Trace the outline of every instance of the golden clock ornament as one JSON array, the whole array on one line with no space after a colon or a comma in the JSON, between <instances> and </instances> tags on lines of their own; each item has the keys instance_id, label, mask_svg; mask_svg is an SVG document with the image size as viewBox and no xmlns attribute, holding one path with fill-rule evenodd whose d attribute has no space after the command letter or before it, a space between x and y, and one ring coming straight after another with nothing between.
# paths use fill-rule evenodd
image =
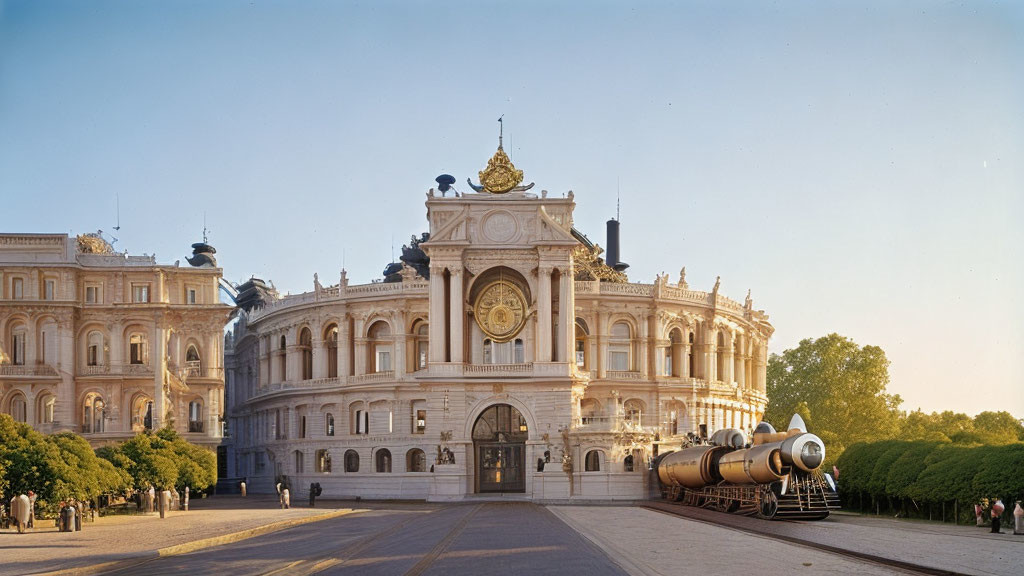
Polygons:
<instances>
[{"instance_id":1,"label":"golden clock ornament","mask_svg":"<svg viewBox=\"0 0 1024 576\"><path fill-rule=\"evenodd\" d=\"M522 329L526 322L527 310L526 300L521 290L513 283L503 280L497 280L486 286L477 298L474 308L474 316L478 325L485 334L495 342L506 342L512 340Z\"/></svg>"}]
</instances>

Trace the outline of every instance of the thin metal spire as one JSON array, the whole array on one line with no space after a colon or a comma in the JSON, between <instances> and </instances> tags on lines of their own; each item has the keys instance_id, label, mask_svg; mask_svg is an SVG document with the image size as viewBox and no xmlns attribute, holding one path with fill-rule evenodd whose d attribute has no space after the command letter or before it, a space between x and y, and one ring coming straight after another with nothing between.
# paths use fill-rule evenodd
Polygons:
<instances>
[{"instance_id":1,"label":"thin metal spire","mask_svg":"<svg viewBox=\"0 0 1024 576\"><path fill-rule=\"evenodd\" d=\"M503 115L504 117L503 113L499 118L498 120L499 124L499 149L503 148L502 147L503 139Z\"/></svg>"},{"instance_id":2,"label":"thin metal spire","mask_svg":"<svg viewBox=\"0 0 1024 576\"><path fill-rule=\"evenodd\" d=\"M203 242L204 244L208 242L208 231L206 221L206 213L204 210L204 217L203 238Z\"/></svg>"}]
</instances>

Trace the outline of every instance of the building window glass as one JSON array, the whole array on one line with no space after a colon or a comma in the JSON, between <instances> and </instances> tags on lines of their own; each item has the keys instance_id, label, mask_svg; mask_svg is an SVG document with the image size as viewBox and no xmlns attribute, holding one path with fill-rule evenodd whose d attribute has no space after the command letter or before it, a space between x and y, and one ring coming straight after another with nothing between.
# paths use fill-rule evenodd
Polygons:
<instances>
[{"instance_id":1,"label":"building window glass","mask_svg":"<svg viewBox=\"0 0 1024 576\"><path fill-rule=\"evenodd\" d=\"M146 303L150 301L149 288L149 284L132 284L132 301L136 303Z\"/></svg>"},{"instance_id":2,"label":"building window glass","mask_svg":"<svg viewBox=\"0 0 1024 576\"><path fill-rule=\"evenodd\" d=\"M19 394L14 395L10 402L10 415L15 421L24 423L27 422L27 405L25 396L19 393Z\"/></svg>"},{"instance_id":3,"label":"building window glass","mask_svg":"<svg viewBox=\"0 0 1024 576\"><path fill-rule=\"evenodd\" d=\"M85 293L85 299L86 303L94 304L99 302L99 288L96 286L86 286Z\"/></svg>"},{"instance_id":4,"label":"building window glass","mask_svg":"<svg viewBox=\"0 0 1024 576\"><path fill-rule=\"evenodd\" d=\"M354 450L347 450L344 457L345 471L347 473L354 473L359 471L359 454Z\"/></svg>"},{"instance_id":5,"label":"building window glass","mask_svg":"<svg viewBox=\"0 0 1024 576\"><path fill-rule=\"evenodd\" d=\"M15 365L25 365L26 332L22 331L12 333L12 344L13 352L12 363Z\"/></svg>"},{"instance_id":6,"label":"building window glass","mask_svg":"<svg viewBox=\"0 0 1024 576\"><path fill-rule=\"evenodd\" d=\"M325 419L325 436L335 436L335 423L333 414L327 413Z\"/></svg>"},{"instance_id":7,"label":"building window glass","mask_svg":"<svg viewBox=\"0 0 1024 576\"><path fill-rule=\"evenodd\" d=\"M50 279L46 279L44 283L44 300L55 300L55 281Z\"/></svg>"},{"instance_id":8,"label":"building window glass","mask_svg":"<svg viewBox=\"0 0 1024 576\"><path fill-rule=\"evenodd\" d=\"M429 327L428 323L420 323L417 328L416 333L416 369L421 370L427 368L429 357L429 343L428 339Z\"/></svg>"},{"instance_id":9,"label":"building window glass","mask_svg":"<svg viewBox=\"0 0 1024 576\"><path fill-rule=\"evenodd\" d=\"M188 431L192 433L200 433L204 432L202 413L202 403L198 401L193 401L189 403L189 414Z\"/></svg>"},{"instance_id":10,"label":"building window glass","mask_svg":"<svg viewBox=\"0 0 1024 576\"><path fill-rule=\"evenodd\" d=\"M130 337L130 364L140 365L146 363L146 340L144 335L140 334L132 334Z\"/></svg>"},{"instance_id":11,"label":"building window glass","mask_svg":"<svg viewBox=\"0 0 1024 576\"><path fill-rule=\"evenodd\" d=\"M376 473L389 473L392 471L391 458L391 454L389 450L385 449L379 449L376 453L375 457L376 467Z\"/></svg>"},{"instance_id":12,"label":"building window glass","mask_svg":"<svg viewBox=\"0 0 1024 576\"><path fill-rule=\"evenodd\" d=\"M50 394L43 397L39 404L40 408L39 421L44 424L52 424L54 421L54 417L56 397L54 395Z\"/></svg>"},{"instance_id":13,"label":"building window glass","mask_svg":"<svg viewBox=\"0 0 1024 576\"><path fill-rule=\"evenodd\" d=\"M331 460L329 451L325 449L316 450L316 472L323 473L331 473Z\"/></svg>"},{"instance_id":14,"label":"building window glass","mask_svg":"<svg viewBox=\"0 0 1024 576\"><path fill-rule=\"evenodd\" d=\"M299 450L294 451L295 469L295 474L304 474L304 454Z\"/></svg>"},{"instance_id":15,"label":"building window glass","mask_svg":"<svg viewBox=\"0 0 1024 576\"><path fill-rule=\"evenodd\" d=\"M408 472L426 472L426 456L423 450L416 448L407 451L406 464L406 468Z\"/></svg>"},{"instance_id":16,"label":"building window glass","mask_svg":"<svg viewBox=\"0 0 1024 576\"><path fill-rule=\"evenodd\" d=\"M308 380L312 379L313 375L312 340L311 332L308 328L304 328L300 331L299 338L299 346L301 351L302 367L302 380Z\"/></svg>"},{"instance_id":17,"label":"building window glass","mask_svg":"<svg viewBox=\"0 0 1024 576\"><path fill-rule=\"evenodd\" d=\"M189 288L186 292L186 304L197 304L197 290L193 288Z\"/></svg>"},{"instance_id":18,"label":"building window glass","mask_svg":"<svg viewBox=\"0 0 1024 576\"><path fill-rule=\"evenodd\" d=\"M338 329L336 325L333 325L328 328L326 337L327 347L328 373L328 378L336 378L338 375Z\"/></svg>"},{"instance_id":19,"label":"building window glass","mask_svg":"<svg viewBox=\"0 0 1024 576\"><path fill-rule=\"evenodd\" d=\"M592 450L587 452L585 458L585 471L592 472L600 471L600 456L601 454L599 450Z\"/></svg>"},{"instance_id":20,"label":"building window glass","mask_svg":"<svg viewBox=\"0 0 1024 576\"><path fill-rule=\"evenodd\" d=\"M424 434L425 432L426 410L416 410L414 433L419 434Z\"/></svg>"},{"instance_id":21,"label":"building window glass","mask_svg":"<svg viewBox=\"0 0 1024 576\"><path fill-rule=\"evenodd\" d=\"M609 342L608 351L609 369L616 371L626 371L631 369L630 363L631 333L629 325L624 322L617 322L612 327Z\"/></svg>"},{"instance_id":22,"label":"building window glass","mask_svg":"<svg viewBox=\"0 0 1024 576\"><path fill-rule=\"evenodd\" d=\"M12 299L22 299L24 296L24 282L22 278L12 278Z\"/></svg>"}]
</instances>

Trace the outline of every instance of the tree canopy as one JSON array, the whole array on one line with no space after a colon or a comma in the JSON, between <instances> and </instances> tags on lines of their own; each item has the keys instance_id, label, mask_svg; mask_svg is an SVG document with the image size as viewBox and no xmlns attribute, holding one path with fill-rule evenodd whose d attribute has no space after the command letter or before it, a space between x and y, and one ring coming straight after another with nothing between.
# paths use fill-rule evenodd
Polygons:
<instances>
[{"instance_id":1,"label":"tree canopy","mask_svg":"<svg viewBox=\"0 0 1024 576\"><path fill-rule=\"evenodd\" d=\"M810 430L822 438L826 445L827 462L833 462L849 444L895 437L899 427L899 406L902 401L899 396L886 393L889 362L883 350L876 346L862 346L836 333L821 338L802 340L797 347L771 356L767 369L767 392L769 404L764 418L780 429L784 429L793 413L800 413Z\"/></svg>"}]
</instances>

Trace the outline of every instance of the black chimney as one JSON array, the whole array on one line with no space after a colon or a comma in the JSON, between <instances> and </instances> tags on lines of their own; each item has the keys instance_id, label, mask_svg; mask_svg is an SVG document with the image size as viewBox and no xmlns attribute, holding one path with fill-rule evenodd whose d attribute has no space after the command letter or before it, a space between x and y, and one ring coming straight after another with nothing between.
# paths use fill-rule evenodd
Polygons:
<instances>
[{"instance_id":1,"label":"black chimney","mask_svg":"<svg viewBox=\"0 0 1024 576\"><path fill-rule=\"evenodd\" d=\"M614 219L607 220L606 254L605 263L614 269L621 272L628 268L629 265L619 260L620 251L619 240L619 227L620 223Z\"/></svg>"}]
</instances>

